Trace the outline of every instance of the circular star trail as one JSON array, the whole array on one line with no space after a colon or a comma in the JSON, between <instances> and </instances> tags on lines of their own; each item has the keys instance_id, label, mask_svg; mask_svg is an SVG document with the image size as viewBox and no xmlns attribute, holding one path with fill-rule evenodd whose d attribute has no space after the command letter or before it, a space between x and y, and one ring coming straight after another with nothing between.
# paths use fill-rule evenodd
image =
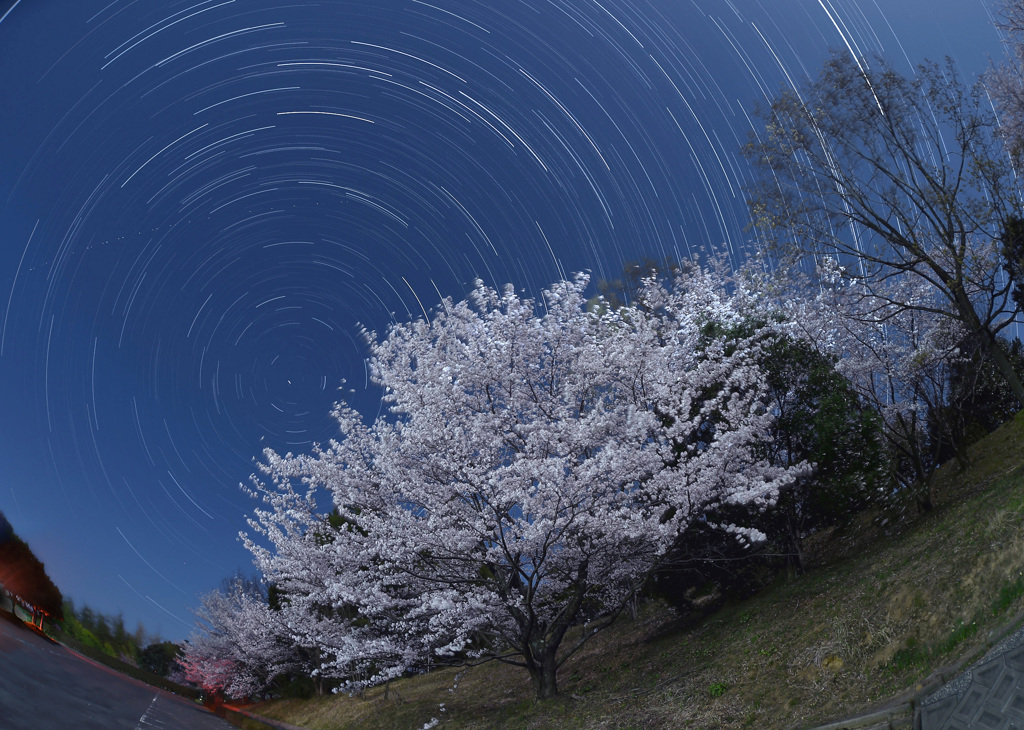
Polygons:
<instances>
[{"instance_id":1,"label":"circular star trail","mask_svg":"<svg viewBox=\"0 0 1024 730\"><path fill-rule=\"evenodd\" d=\"M309 3L237 0L44 3L22 0L0 4L0 257L0 394L4 471L0 507L42 556L65 593L178 638L186 633L195 596L249 561L235 539L253 505L240 490L262 448L301 452L336 435L330 405L343 396L372 418L380 398L366 377L362 328L383 332L390 322L429 315L442 297L462 298L477 278L536 294L553 280L583 269L610 278L631 258L719 254L738 264L750 244L742 192L750 174L741 155L755 104L814 73L831 48L858 54L884 52L905 68L925 55L954 54L969 75L1000 51L986 2L903 0L882 5L871 0L323 0Z\"/></svg>"}]
</instances>

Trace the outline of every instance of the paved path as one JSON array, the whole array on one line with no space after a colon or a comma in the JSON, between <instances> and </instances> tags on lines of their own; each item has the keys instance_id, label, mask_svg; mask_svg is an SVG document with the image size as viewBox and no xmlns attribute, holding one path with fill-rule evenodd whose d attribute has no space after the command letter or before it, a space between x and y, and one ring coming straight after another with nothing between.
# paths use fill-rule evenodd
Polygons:
<instances>
[{"instance_id":1,"label":"paved path","mask_svg":"<svg viewBox=\"0 0 1024 730\"><path fill-rule=\"evenodd\" d=\"M232 726L191 701L132 679L50 642L27 629L0 618L0 729L7 730L198 730L229 730Z\"/></svg>"},{"instance_id":2,"label":"paved path","mask_svg":"<svg viewBox=\"0 0 1024 730\"><path fill-rule=\"evenodd\" d=\"M976 659L967 658L937 670L914 689L908 690L890 703L868 713L819 726L815 730L937 730L1024 730L1024 610L1006 624L988 634L988 650L980 646L973 654Z\"/></svg>"},{"instance_id":3,"label":"paved path","mask_svg":"<svg viewBox=\"0 0 1024 730\"><path fill-rule=\"evenodd\" d=\"M1021 629L997 644L979 661L931 695L922 699L919 715L920 730L963 730L978 728L985 730L1024 730L1024 629Z\"/></svg>"}]
</instances>

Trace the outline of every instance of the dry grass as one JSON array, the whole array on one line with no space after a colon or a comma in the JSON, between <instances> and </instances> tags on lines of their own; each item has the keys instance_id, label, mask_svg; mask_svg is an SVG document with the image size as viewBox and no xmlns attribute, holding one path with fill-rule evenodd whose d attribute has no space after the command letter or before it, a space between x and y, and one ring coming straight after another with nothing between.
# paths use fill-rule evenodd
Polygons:
<instances>
[{"instance_id":1,"label":"dry grass","mask_svg":"<svg viewBox=\"0 0 1024 730\"><path fill-rule=\"evenodd\" d=\"M887 534L870 515L843 531L818 536L811 546L821 565L798 580L781 580L752 599L730 605L685 630L668 607L648 604L636 620L624 619L594 639L559 671L560 698L534 703L525 671L496 664L473 668L460 675L450 669L392 683L390 689L376 688L361 698L339 697L269 703L258 708L264 714L315 730L343 728L418 728L437 717L441 728L802 728L867 710L912 688L935 669L967 655L1024 606L1024 423L1022 416L974 447L968 469L950 463L936 476L936 509L897 534Z\"/></svg>"}]
</instances>

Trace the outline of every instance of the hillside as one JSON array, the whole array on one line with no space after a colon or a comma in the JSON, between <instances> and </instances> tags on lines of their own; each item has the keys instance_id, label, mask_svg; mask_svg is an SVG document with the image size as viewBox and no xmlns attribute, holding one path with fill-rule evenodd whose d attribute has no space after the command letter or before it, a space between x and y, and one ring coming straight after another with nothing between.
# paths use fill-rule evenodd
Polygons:
<instances>
[{"instance_id":1,"label":"hillside","mask_svg":"<svg viewBox=\"0 0 1024 730\"><path fill-rule=\"evenodd\" d=\"M817 565L799 580L782 578L753 598L731 604L700 620L678 616L660 604L645 605L636 619L625 618L594 639L559 671L560 698L535 703L526 671L493 663L459 672L449 668L368 691L363 698L342 696L270 702L254 708L262 714L316 730L343 728L418 728L437 717L441 728L651 728L777 728L808 727L872 709L913 688L935 670L967 656L986 643L989 633L1014 620L1024 604L1024 417L1020 415L970 449L968 467L947 463L938 474L934 510L893 534L886 533L886 515L863 515L845 530L817 535L808 547Z\"/></svg>"},{"instance_id":2,"label":"hillside","mask_svg":"<svg viewBox=\"0 0 1024 730\"><path fill-rule=\"evenodd\" d=\"M0 590L13 596L17 596L54 618L61 619L63 598L59 590L46 572L45 567L24 540L17 536L1 511L0 514Z\"/></svg>"}]
</instances>

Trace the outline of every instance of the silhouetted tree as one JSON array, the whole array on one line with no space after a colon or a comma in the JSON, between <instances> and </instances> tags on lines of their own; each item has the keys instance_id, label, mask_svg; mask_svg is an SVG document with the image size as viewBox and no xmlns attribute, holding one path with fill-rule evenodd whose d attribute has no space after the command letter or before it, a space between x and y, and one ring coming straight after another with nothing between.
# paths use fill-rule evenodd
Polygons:
<instances>
[{"instance_id":1,"label":"silhouetted tree","mask_svg":"<svg viewBox=\"0 0 1024 730\"><path fill-rule=\"evenodd\" d=\"M164 641L157 643L152 643L140 651L138 661L139 667L160 676L167 677L176 668L176 661L180 654L181 649L179 645L169 641Z\"/></svg>"},{"instance_id":2,"label":"silhouetted tree","mask_svg":"<svg viewBox=\"0 0 1024 730\"><path fill-rule=\"evenodd\" d=\"M63 598L59 590L46 573L44 565L21 538L12 533L8 539L0 545L0 583L4 584L9 592L14 593L52 617L59 620L63 618Z\"/></svg>"},{"instance_id":3,"label":"silhouetted tree","mask_svg":"<svg viewBox=\"0 0 1024 730\"><path fill-rule=\"evenodd\" d=\"M682 271L682 265L670 258L658 259L650 257L644 257L626 262L620 275L613 279L601 279L597 281L596 286L599 295L603 297L606 305L613 309L623 306L642 306L642 294L645 279L654 278L667 287L671 287L676 275Z\"/></svg>"},{"instance_id":4,"label":"silhouetted tree","mask_svg":"<svg viewBox=\"0 0 1024 730\"><path fill-rule=\"evenodd\" d=\"M0 543L5 542L13 536L13 528L2 512L0 512Z\"/></svg>"}]
</instances>

